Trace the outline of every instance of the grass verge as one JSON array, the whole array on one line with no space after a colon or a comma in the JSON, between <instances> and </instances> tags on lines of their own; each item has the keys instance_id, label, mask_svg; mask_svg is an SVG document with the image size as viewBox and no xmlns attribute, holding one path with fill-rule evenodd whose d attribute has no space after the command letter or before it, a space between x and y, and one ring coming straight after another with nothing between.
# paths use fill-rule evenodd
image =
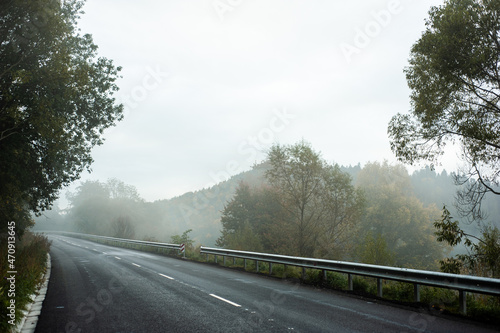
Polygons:
<instances>
[{"instance_id":1,"label":"grass verge","mask_svg":"<svg viewBox=\"0 0 500 333\"><path fill-rule=\"evenodd\" d=\"M21 320L22 312L31 301L30 296L35 293L43 278L46 269L47 259L47 254L50 248L50 241L43 235L26 232L20 241L16 239L15 246L15 261L8 261L13 258L8 256L8 243L6 239L1 239L0 254L0 274L3 278L0 282L0 332L10 332L13 327L12 323L17 323ZM16 302L13 310L12 300ZM14 270L16 274L7 273ZM15 279L8 279L14 275ZM12 270L11 264L15 265Z\"/></svg>"}]
</instances>

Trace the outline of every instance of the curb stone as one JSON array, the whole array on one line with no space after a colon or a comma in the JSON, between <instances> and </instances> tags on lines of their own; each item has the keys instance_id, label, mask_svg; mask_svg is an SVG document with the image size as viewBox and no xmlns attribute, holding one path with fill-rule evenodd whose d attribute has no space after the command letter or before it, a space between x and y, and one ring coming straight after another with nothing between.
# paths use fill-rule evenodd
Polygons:
<instances>
[{"instance_id":1,"label":"curb stone","mask_svg":"<svg viewBox=\"0 0 500 333\"><path fill-rule=\"evenodd\" d=\"M23 318L21 321L12 332L21 333L34 333L42 307L42 304L45 298L49 281L51 270L51 258L49 253L47 253L47 268L44 276L43 281L39 289L35 294L31 295L32 302L27 305L27 310L23 311Z\"/></svg>"}]
</instances>

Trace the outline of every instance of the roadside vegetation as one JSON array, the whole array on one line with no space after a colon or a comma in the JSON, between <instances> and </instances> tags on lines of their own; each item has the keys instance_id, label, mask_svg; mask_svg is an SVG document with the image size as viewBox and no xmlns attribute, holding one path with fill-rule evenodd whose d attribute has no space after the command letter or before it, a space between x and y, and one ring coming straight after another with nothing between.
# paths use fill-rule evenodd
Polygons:
<instances>
[{"instance_id":1,"label":"roadside vegetation","mask_svg":"<svg viewBox=\"0 0 500 333\"><path fill-rule=\"evenodd\" d=\"M493 325L500 325L500 298L484 295L467 293L467 316L462 315L459 310L459 298L458 291L435 287L421 286L420 293L420 302L414 302L414 293L413 284L388 280L383 280L383 298L377 297L377 286L376 279L367 277L353 275L353 290L348 292L348 281L347 274L327 271L325 280L322 270L314 269L303 269L299 267L273 264L270 273L270 264L265 262L259 262L258 273L255 261L242 259L229 257L224 261L222 256L218 256L217 263L214 255L200 254L200 246L194 246L193 241L189 236L190 230L186 230L182 235L172 236L171 243L181 243L186 244L186 253L185 260L194 261L243 271L273 278L286 280L294 283L308 285L327 290L336 290L371 299L375 301L384 301L413 308L426 315L431 315L445 314L463 317ZM175 257L183 257L183 254L175 250L152 248L147 246L134 244L127 244L123 247ZM104 244L111 244L104 240Z\"/></svg>"},{"instance_id":2,"label":"roadside vegetation","mask_svg":"<svg viewBox=\"0 0 500 333\"><path fill-rule=\"evenodd\" d=\"M297 283L308 285L327 290L336 290L376 300L381 300L418 309L419 312L429 315L435 315L444 314L468 318L473 320L492 325L500 325L500 298L491 296L467 293L467 315L461 314L459 310L459 298L458 291L421 285L420 294L420 302L414 302L413 284L387 280L383 280L383 299L377 298L377 286L375 278L353 276L353 291L348 291L348 283L347 274L332 272L327 272L325 281L322 270L310 269L303 269L299 267L287 266L276 264L272 266L272 274L269 274L269 263L259 262L259 273L256 273L256 266L255 261L247 260L246 271L243 259L228 258L224 267L231 268L280 279L284 279ZM196 254L188 259L204 262L208 262L205 255ZM214 256L209 255L209 264L214 264ZM217 265L223 266L223 260L219 257Z\"/></svg>"},{"instance_id":3,"label":"roadside vegetation","mask_svg":"<svg viewBox=\"0 0 500 333\"><path fill-rule=\"evenodd\" d=\"M22 312L28 304L32 301L31 297L37 290L39 286L43 281L43 277L46 271L47 265L47 254L50 248L50 241L45 236L27 231L20 240L16 241L15 266L16 273L15 276L15 298L11 297L10 283L7 279L9 268L6 242L2 241L2 245L0 248L0 274L3 278L0 282L0 332L9 332L13 327L9 322L12 318L8 316L10 312L7 308L10 304L11 299L15 299L15 320L17 324L22 318Z\"/></svg>"}]
</instances>

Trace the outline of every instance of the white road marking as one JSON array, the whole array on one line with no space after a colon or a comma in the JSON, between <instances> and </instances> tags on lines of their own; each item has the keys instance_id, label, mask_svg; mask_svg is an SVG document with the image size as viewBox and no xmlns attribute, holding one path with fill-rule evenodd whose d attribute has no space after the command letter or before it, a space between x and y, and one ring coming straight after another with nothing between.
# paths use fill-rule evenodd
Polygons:
<instances>
[{"instance_id":1,"label":"white road marking","mask_svg":"<svg viewBox=\"0 0 500 333\"><path fill-rule=\"evenodd\" d=\"M121 258L116 256L115 257L116 259L121 260Z\"/></svg>"},{"instance_id":2,"label":"white road marking","mask_svg":"<svg viewBox=\"0 0 500 333\"><path fill-rule=\"evenodd\" d=\"M163 274L159 273L159 275L168 279L173 280L175 279L171 277Z\"/></svg>"},{"instance_id":3,"label":"white road marking","mask_svg":"<svg viewBox=\"0 0 500 333\"><path fill-rule=\"evenodd\" d=\"M139 267L141 267L141 266L135 263L132 263L132 265Z\"/></svg>"},{"instance_id":4,"label":"white road marking","mask_svg":"<svg viewBox=\"0 0 500 333\"><path fill-rule=\"evenodd\" d=\"M240 307L242 306L238 304L223 298L214 294L208 294L211 296L222 301L223 301L236 307Z\"/></svg>"}]
</instances>

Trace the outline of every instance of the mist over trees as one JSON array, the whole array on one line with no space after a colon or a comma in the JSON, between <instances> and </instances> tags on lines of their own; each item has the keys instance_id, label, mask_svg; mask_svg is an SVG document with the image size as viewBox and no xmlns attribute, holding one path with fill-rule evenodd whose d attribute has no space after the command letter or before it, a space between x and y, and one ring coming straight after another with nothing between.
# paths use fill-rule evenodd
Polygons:
<instances>
[{"instance_id":1,"label":"mist over trees","mask_svg":"<svg viewBox=\"0 0 500 333\"><path fill-rule=\"evenodd\" d=\"M225 206L221 216L222 234L217 241L218 246L242 250L261 251L300 256L333 257L340 258L350 247L356 226L363 209L363 196L352 184L350 176L340 170L340 166L327 164L308 144L301 142L292 146L273 146L268 155L266 171L264 175L266 183L253 188L244 182L240 183L233 198Z\"/></svg>"},{"instance_id":2,"label":"mist over trees","mask_svg":"<svg viewBox=\"0 0 500 333\"><path fill-rule=\"evenodd\" d=\"M67 194L71 205L66 210L52 211L37 219L37 228L49 229L62 228L66 230L111 236L168 242L184 240L206 246L217 246L239 250L261 251L293 255L301 255L387 265L431 269L437 269L454 245L453 254L468 254L466 246L437 241L434 224L441 216L440 208L445 204L452 203L456 189L452 174L445 172L437 173L429 168L418 170L410 175L404 166L380 162L344 167L327 163L308 144L300 143L295 146L275 146L274 154L278 155L274 172L272 163L267 160L252 169L214 186L167 200L147 202L142 199L135 188L114 178L105 182L93 181L83 182L74 193ZM458 225L473 237L481 237L482 229L464 219ZM300 216L308 219L302 241L307 240L303 254L299 254ZM490 212L492 221L498 221L499 207L495 206ZM306 205L296 205L303 193ZM273 185L269 177L283 177ZM310 164L316 168L316 172L307 171ZM283 182L294 186L278 188ZM451 214L457 214L451 205Z\"/></svg>"},{"instance_id":3,"label":"mist over trees","mask_svg":"<svg viewBox=\"0 0 500 333\"><path fill-rule=\"evenodd\" d=\"M132 238L135 233L135 226L141 223L139 216L142 209L143 200L139 196L135 187L126 184L116 179L111 179L104 183L97 181L88 181L84 182L77 188L75 193L69 193L68 198L70 205L67 218L71 220L78 232L106 235L123 238Z\"/></svg>"},{"instance_id":4,"label":"mist over trees","mask_svg":"<svg viewBox=\"0 0 500 333\"><path fill-rule=\"evenodd\" d=\"M363 208L363 196L361 192L356 190L351 183L351 176L341 171L339 165L331 165L324 161L307 143L303 141L294 145L288 146L274 145L268 154L269 168L266 172L265 176L276 196L280 205L287 214L281 218L282 229L287 231L288 242L285 238L281 243L285 244L291 243L288 250L299 256L337 256L348 248L349 240L355 229Z\"/></svg>"},{"instance_id":5,"label":"mist over trees","mask_svg":"<svg viewBox=\"0 0 500 333\"><path fill-rule=\"evenodd\" d=\"M443 257L445 248L435 240L433 221L440 217L440 212L435 204L425 205L413 193L411 178L406 169L401 165L392 166L387 163L369 163L360 171L355 184L364 191L367 203L367 208L361 222L358 235L357 248L357 259L366 263L393 265L405 267L436 268L437 261Z\"/></svg>"}]
</instances>

